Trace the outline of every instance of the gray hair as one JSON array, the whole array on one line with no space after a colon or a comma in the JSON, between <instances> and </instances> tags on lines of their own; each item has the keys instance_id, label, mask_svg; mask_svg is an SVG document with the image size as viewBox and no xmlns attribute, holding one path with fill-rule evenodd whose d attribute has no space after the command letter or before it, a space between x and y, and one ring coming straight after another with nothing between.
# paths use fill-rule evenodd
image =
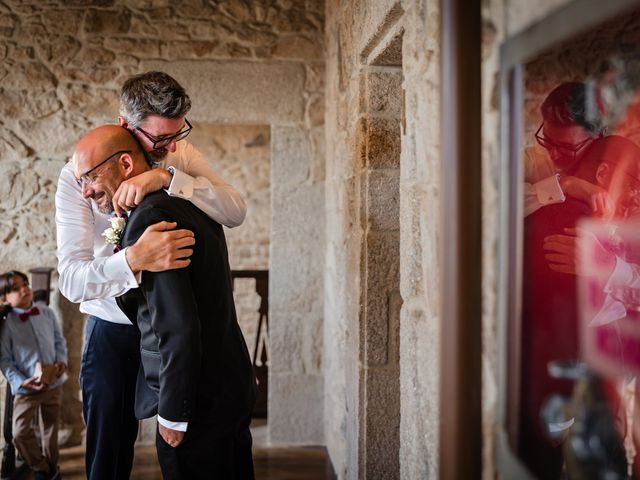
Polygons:
<instances>
[{"instance_id":1,"label":"gray hair","mask_svg":"<svg viewBox=\"0 0 640 480\"><path fill-rule=\"evenodd\" d=\"M132 127L138 127L151 114L173 119L185 116L191 108L191 101L184 88L171 76L163 72L152 71L133 76L124 82L122 87L119 113Z\"/></svg>"}]
</instances>

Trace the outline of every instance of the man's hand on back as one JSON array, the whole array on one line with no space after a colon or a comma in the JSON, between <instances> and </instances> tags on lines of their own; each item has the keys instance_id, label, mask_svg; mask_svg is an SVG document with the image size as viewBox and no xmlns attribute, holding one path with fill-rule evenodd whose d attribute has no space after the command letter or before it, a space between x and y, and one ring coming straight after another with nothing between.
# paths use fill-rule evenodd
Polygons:
<instances>
[{"instance_id":1,"label":"man's hand on back","mask_svg":"<svg viewBox=\"0 0 640 480\"><path fill-rule=\"evenodd\" d=\"M193 254L193 249L189 248L195 244L194 232L185 229L175 230L177 223L164 221L149 226L136 242L135 244L127 248L125 253L127 262L134 274L144 270L155 272L188 267L190 261L189 257Z\"/></svg>"},{"instance_id":2,"label":"man's hand on back","mask_svg":"<svg viewBox=\"0 0 640 480\"><path fill-rule=\"evenodd\" d=\"M171 182L172 176L167 170L160 168L155 168L147 171L126 180L121 183L114 195L112 201L115 213L120 217L125 210L130 210L139 205L148 194L164 188L168 188Z\"/></svg>"},{"instance_id":3,"label":"man's hand on back","mask_svg":"<svg viewBox=\"0 0 640 480\"><path fill-rule=\"evenodd\" d=\"M183 441L185 433L180 431L170 429L166 427L159 423L158 424L159 432L165 442L169 445L174 448L178 446Z\"/></svg>"}]
</instances>

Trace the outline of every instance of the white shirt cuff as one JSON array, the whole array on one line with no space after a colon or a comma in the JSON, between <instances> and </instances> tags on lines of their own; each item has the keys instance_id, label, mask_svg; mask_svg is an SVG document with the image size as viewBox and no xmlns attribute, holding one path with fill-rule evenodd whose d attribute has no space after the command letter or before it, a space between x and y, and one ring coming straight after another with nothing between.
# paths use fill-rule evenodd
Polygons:
<instances>
[{"instance_id":1,"label":"white shirt cuff","mask_svg":"<svg viewBox=\"0 0 640 480\"><path fill-rule=\"evenodd\" d=\"M187 430L188 422L174 422L163 419L160 415L157 415L158 422L165 427L174 430L184 432L188 431Z\"/></svg>"},{"instance_id":2,"label":"white shirt cuff","mask_svg":"<svg viewBox=\"0 0 640 480\"><path fill-rule=\"evenodd\" d=\"M553 175L538 182L536 182L534 186L538 200L541 205L546 205L564 202L565 196L560 186L557 174Z\"/></svg>"},{"instance_id":3,"label":"white shirt cuff","mask_svg":"<svg viewBox=\"0 0 640 480\"><path fill-rule=\"evenodd\" d=\"M128 264L125 256L126 248L116 253L107 259L104 264L104 271L105 277L120 281L121 279L123 281L123 285L127 288L138 288L139 283Z\"/></svg>"},{"instance_id":4,"label":"white shirt cuff","mask_svg":"<svg viewBox=\"0 0 640 480\"><path fill-rule=\"evenodd\" d=\"M172 179L168 189L165 190L170 196L174 196L188 200L192 198L194 189L194 178L191 176L179 170L172 166L170 166L166 169L172 173Z\"/></svg>"}]
</instances>

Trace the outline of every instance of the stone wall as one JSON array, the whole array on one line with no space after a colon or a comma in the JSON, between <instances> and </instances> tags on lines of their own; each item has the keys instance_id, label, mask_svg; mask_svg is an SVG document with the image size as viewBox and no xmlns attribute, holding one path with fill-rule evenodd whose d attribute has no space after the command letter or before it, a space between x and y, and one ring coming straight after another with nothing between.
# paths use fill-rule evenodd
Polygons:
<instances>
[{"instance_id":1,"label":"stone wall","mask_svg":"<svg viewBox=\"0 0 640 480\"><path fill-rule=\"evenodd\" d=\"M299 0L278 0L271 2L224 1L212 3L193 0L178 3L166 1L82 0L27 3L11 0L0 3L0 113L0 158L4 174L0 179L0 262L4 269L17 268L24 270L39 265L55 266L54 196L58 174L80 136L95 125L116 121L119 85L130 75L152 69L163 69L177 78L189 91L195 105L189 117L202 131L209 133L211 124L262 125L271 128L270 144L248 148L242 166L213 163L231 183L248 181L241 187L254 190L247 198L257 217L267 219L271 202L271 229L295 220L305 228L287 231L286 242L269 246L269 222L256 221L250 209L245 230L228 233L232 263L242 268L271 268L273 305L278 305L278 298L307 297L306 306L322 304L322 248L313 244L324 235L324 218L310 225L306 220L324 209L323 58L322 42L324 3ZM275 438L282 442L322 443L321 336L315 334L313 342L286 343L297 338L284 338L272 352L272 360L283 373L283 390L306 391L304 399L274 394L272 412L284 422ZM283 301L271 314L272 328L285 333L290 325L300 326L305 338L322 328L321 306L300 309ZM82 317L58 307L68 336L81 337ZM292 269L309 282L291 282L285 272ZM301 357L305 366L295 377L287 376ZM292 183L289 175L294 168L305 174ZM286 166L279 176L273 176L275 161ZM306 149L298 151L299 142L286 146L293 134ZM222 140L211 147L213 156L225 145ZM71 363L71 377L77 377L79 364ZM310 417L304 422L288 422L297 415ZM281 183L287 187L275 196L271 192ZM303 197L295 204L289 203L294 193ZM72 395L77 398L77 385L68 384ZM316 415L306 415L311 404Z\"/></svg>"},{"instance_id":2,"label":"stone wall","mask_svg":"<svg viewBox=\"0 0 640 480\"><path fill-rule=\"evenodd\" d=\"M337 1L327 5L326 47L327 51L327 259L325 279L325 338L334 340L325 344L325 433L327 446L339 478L424 478L437 472L438 438L439 275L438 236L439 217L438 186L439 179L438 78L438 2L412 1L401 2ZM386 412L378 410L379 403L386 406ZM387 437L378 436L383 429Z\"/></svg>"},{"instance_id":3,"label":"stone wall","mask_svg":"<svg viewBox=\"0 0 640 480\"><path fill-rule=\"evenodd\" d=\"M194 130L188 139L203 155L209 162L214 170L241 194L247 205L247 217L242 225L225 231L229 252L229 261L232 270L269 270L270 216L270 189L271 185L270 172L270 128L266 125L229 125L194 122ZM253 355L260 299L255 290L255 281L250 279L236 279L234 287L234 297L238 319L251 355Z\"/></svg>"},{"instance_id":4,"label":"stone wall","mask_svg":"<svg viewBox=\"0 0 640 480\"><path fill-rule=\"evenodd\" d=\"M406 30L403 48L403 68L405 77L406 133L402 140L400 197L401 271L401 293L404 301L401 313L401 394L402 403L401 446L401 471L403 479L438 477L440 410L439 406L440 386L440 332L442 291L440 287L442 275L441 256L442 248L440 236L442 206L440 200L441 185L440 114L442 91L440 85L440 2L436 0L404 2Z\"/></svg>"}]
</instances>

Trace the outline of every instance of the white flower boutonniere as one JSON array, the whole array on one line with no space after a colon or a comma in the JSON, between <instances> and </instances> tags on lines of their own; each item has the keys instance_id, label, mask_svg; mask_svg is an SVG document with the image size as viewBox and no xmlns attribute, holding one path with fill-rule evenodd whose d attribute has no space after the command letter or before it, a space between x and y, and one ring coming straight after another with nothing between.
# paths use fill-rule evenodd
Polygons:
<instances>
[{"instance_id":1,"label":"white flower boutonniere","mask_svg":"<svg viewBox=\"0 0 640 480\"><path fill-rule=\"evenodd\" d=\"M103 231L102 235L106 242L116 246L120 245L121 237L125 227L126 222L124 218L118 217L114 217L110 219L111 226Z\"/></svg>"}]
</instances>

